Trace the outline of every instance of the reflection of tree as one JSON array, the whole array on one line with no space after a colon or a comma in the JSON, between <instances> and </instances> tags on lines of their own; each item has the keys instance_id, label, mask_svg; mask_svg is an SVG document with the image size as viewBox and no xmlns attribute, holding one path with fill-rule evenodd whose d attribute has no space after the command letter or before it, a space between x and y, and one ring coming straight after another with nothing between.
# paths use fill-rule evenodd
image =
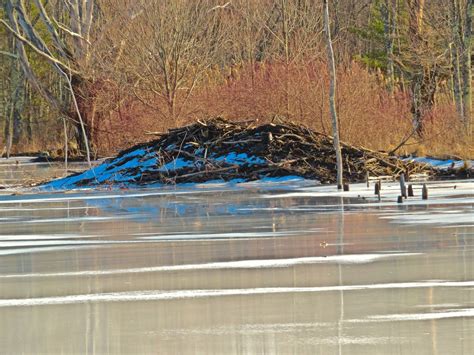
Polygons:
<instances>
[{"instance_id":1,"label":"reflection of tree","mask_svg":"<svg viewBox=\"0 0 474 355\"><path fill-rule=\"evenodd\" d=\"M432 350L432 354L438 354L437 337L437 320L433 319L431 321L430 319L431 331L431 338ZM434 288L432 287L427 288L428 294L429 305L431 306L430 309L433 313L434 309L433 305L435 304L434 297Z\"/></svg>"},{"instance_id":2,"label":"reflection of tree","mask_svg":"<svg viewBox=\"0 0 474 355\"><path fill-rule=\"evenodd\" d=\"M344 201L342 197L340 197L340 210L338 214L338 218L337 239L337 255L344 255L344 217L345 213L344 208ZM344 292L341 287L341 289L339 292L340 316L338 322L338 350L339 354L342 354L342 340L344 336L343 333L344 311ZM341 263L338 264L339 286L344 286L342 265Z\"/></svg>"}]
</instances>

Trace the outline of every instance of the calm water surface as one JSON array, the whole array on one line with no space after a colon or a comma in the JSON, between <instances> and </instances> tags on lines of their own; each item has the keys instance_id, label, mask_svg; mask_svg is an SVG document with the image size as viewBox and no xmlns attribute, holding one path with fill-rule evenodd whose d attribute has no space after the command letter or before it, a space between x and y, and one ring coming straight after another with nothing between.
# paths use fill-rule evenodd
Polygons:
<instances>
[{"instance_id":1,"label":"calm water surface","mask_svg":"<svg viewBox=\"0 0 474 355\"><path fill-rule=\"evenodd\" d=\"M324 189L302 182L288 182L283 184L207 185L170 189L109 190L60 193L4 191L0 196L0 354L414 354L471 354L474 350L474 192L469 190L446 203L440 198L427 205L398 205L372 201L371 190L366 192L367 199L344 197L325 197L311 193Z\"/></svg>"}]
</instances>

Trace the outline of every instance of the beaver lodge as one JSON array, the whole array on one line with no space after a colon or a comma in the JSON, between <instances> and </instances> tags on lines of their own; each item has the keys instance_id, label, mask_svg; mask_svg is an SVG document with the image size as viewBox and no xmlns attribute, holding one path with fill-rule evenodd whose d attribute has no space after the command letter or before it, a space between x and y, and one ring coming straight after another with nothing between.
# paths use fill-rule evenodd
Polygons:
<instances>
[{"instance_id":1,"label":"beaver lodge","mask_svg":"<svg viewBox=\"0 0 474 355\"><path fill-rule=\"evenodd\" d=\"M331 137L311 130L303 126L290 123L273 123L257 125L253 122L229 122L219 117L206 121L202 121L158 135L158 139L137 145L121 152L114 158L109 159L93 169L48 183L46 187L59 188L68 188L103 185L136 185L194 183L216 180L225 181L248 181L271 177L296 176L317 180L323 183L334 183L336 176L336 160ZM382 153L363 148L354 147L343 143L341 148L344 161L344 180L351 182L364 181L368 173L371 177L386 176L397 176L403 173L407 176L414 174L447 175L446 171L441 172L428 165L402 159Z\"/></svg>"}]
</instances>

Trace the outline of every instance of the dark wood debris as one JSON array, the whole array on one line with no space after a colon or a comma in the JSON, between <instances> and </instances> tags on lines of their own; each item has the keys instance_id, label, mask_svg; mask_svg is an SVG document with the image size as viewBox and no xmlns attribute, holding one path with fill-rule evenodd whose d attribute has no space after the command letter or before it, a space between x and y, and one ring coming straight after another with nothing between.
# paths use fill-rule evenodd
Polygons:
<instances>
[{"instance_id":1,"label":"dark wood debris","mask_svg":"<svg viewBox=\"0 0 474 355\"><path fill-rule=\"evenodd\" d=\"M318 180L322 183L334 183L336 178L336 164L332 138L299 125L288 122L283 122L258 125L251 121L241 122L230 122L220 118L216 118L206 121L200 121L187 126L171 130L167 133L160 133L158 139L135 146L122 152L110 162L119 161L121 165L125 164L127 159L119 159L138 149L155 154L157 162L155 167L142 169L139 165L126 171L126 175L131 177L129 182L136 184L164 183L168 184L198 182L220 179L227 181L234 179L254 180L269 177L278 177L292 175ZM390 176L396 178L402 173L408 178L415 174L425 174L429 176L443 175L425 164L403 161L397 157L343 143L342 147L344 178L346 182L361 182L366 180L367 174L371 177ZM182 159L192 163L178 169L164 170L159 168L177 159ZM246 154L249 159L236 163L221 158L230 155ZM78 185L95 184L90 180L83 180ZM113 163L108 169L114 168Z\"/></svg>"}]
</instances>

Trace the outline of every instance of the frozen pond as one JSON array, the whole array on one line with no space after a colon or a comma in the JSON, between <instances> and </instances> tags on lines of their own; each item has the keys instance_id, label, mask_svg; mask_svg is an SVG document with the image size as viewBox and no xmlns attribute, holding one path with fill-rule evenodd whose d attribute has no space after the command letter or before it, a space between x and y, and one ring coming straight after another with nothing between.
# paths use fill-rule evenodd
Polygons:
<instances>
[{"instance_id":1,"label":"frozen pond","mask_svg":"<svg viewBox=\"0 0 474 355\"><path fill-rule=\"evenodd\" d=\"M8 189L0 190L0 353L12 354L65 353L96 354L189 354L469 354L474 350L474 181L430 183L430 198L427 202L420 199L420 185L415 185L415 197L400 205L396 203L397 183L383 184L381 203L374 198L372 187L351 186L351 192L334 193L334 187L318 186L309 181L291 180L283 182L196 185L177 188L54 192ZM42 174L57 174L47 169Z\"/></svg>"}]
</instances>

